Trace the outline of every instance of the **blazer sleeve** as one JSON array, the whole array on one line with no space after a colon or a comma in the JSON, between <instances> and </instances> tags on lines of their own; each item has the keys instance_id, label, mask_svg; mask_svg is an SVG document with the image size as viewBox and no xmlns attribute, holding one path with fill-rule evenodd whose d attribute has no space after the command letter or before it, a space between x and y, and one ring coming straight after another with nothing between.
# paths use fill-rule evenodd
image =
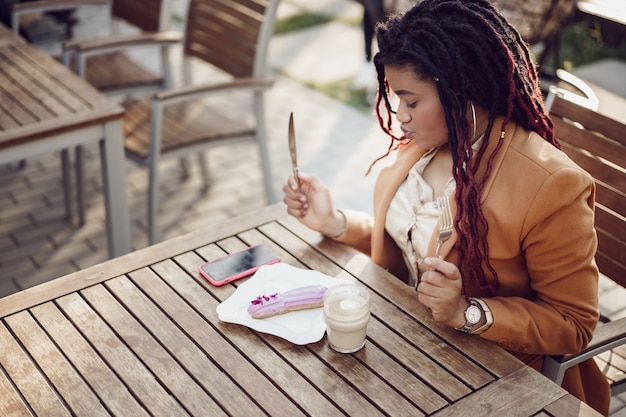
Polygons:
<instances>
[{"instance_id":1,"label":"blazer sleeve","mask_svg":"<svg viewBox=\"0 0 626 417\"><path fill-rule=\"evenodd\" d=\"M500 296L484 299L493 312L494 324L480 336L495 342L509 350L533 354L563 354L577 352L584 348L590 340L598 318L598 271L594 258L597 246L597 239L594 227L594 206L595 186L591 175L576 167L567 166L549 175L531 199L528 211L521 226L520 247L525 259L530 297Z\"/></svg>"}]
</instances>

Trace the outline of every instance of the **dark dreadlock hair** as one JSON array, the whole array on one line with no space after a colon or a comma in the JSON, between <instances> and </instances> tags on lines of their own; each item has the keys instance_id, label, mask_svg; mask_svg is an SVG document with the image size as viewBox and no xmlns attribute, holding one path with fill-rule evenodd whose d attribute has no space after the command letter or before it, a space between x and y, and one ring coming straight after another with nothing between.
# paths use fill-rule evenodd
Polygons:
<instances>
[{"instance_id":1,"label":"dark dreadlock hair","mask_svg":"<svg viewBox=\"0 0 626 417\"><path fill-rule=\"evenodd\" d=\"M504 138L505 127L511 121L536 132L558 148L559 144L554 136L552 123L544 108L536 69L527 46L518 33L494 8L487 0L424 0L402 15L391 16L388 21L379 25L377 29L378 52L374 59L378 77L378 93L376 111L381 128L392 138L388 151L380 159L405 143L407 139L394 136L391 127L392 110L389 100L389 87L386 81L384 66L409 67L419 80L435 80L440 100L444 110L454 169L453 174L456 184L455 198L458 208L454 224L459 237L455 246L459 250L464 279L494 294L499 286L497 274L489 262L489 251L486 241L488 226L480 205L480 185L475 175L482 159L487 158L487 169L485 177L489 176L494 158L501 146L501 140L490 155L485 155L490 136L496 117L503 117L503 125L496 127ZM476 103L488 110L488 122L483 141L475 156L472 150L472 133L466 114L470 102ZM483 266L492 273L492 280L484 276Z\"/></svg>"}]
</instances>

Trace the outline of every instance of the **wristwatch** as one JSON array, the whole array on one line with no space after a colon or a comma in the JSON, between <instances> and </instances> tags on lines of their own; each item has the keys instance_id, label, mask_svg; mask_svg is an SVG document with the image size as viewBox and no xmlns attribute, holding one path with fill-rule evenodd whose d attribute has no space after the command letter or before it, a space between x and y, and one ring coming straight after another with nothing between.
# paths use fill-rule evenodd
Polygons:
<instances>
[{"instance_id":1,"label":"wristwatch","mask_svg":"<svg viewBox=\"0 0 626 417\"><path fill-rule=\"evenodd\" d=\"M455 329L464 332L469 333L473 326L481 321L483 316L483 312L478 302L475 298L470 297L469 300L470 304L464 312L466 322L463 326Z\"/></svg>"},{"instance_id":2,"label":"wristwatch","mask_svg":"<svg viewBox=\"0 0 626 417\"><path fill-rule=\"evenodd\" d=\"M485 301L479 298L474 299L480 306L484 314L485 318L485 323L479 327L472 330L469 334L480 334L490 328L494 321L492 312L489 307Z\"/></svg>"}]
</instances>

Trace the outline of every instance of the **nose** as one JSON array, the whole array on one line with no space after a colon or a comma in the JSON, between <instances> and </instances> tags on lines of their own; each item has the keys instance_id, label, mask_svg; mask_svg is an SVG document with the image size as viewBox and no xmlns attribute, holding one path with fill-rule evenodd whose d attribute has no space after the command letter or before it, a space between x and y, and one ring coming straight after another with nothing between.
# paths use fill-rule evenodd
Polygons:
<instances>
[{"instance_id":1,"label":"nose","mask_svg":"<svg viewBox=\"0 0 626 417\"><path fill-rule=\"evenodd\" d=\"M411 115L400 106L397 111L396 114L396 118L399 123L407 123L411 121Z\"/></svg>"}]
</instances>

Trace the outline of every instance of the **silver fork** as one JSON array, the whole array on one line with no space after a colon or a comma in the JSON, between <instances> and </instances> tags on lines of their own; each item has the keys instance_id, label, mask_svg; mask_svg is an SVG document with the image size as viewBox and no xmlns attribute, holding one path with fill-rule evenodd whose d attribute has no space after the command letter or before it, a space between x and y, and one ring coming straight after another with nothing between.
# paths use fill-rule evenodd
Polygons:
<instances>
[{"instance_id":1,"label":"silver fork","mask_svg":"<svg viewBox=\"0 0 626 417\"><path fill-rule=\"evenodd\" d=\"M437 205L439 213L439 233L437 247L436 245L435 257L439 257L440 250L443 243L450 238L453 230L453 219L449 202L449 199L446 197L439 197L437 200Z\"/></svg>"},{"instance_id":2,"label":"silver fork","mask_svg":"<svg viewBox=\"0 0 626 417\"><path fill-rule=\"evenodd\" d=\"M438 197L436 203L438 209L439 221L439 232L437 244L435 253L435 257L438 258L442 244L449 239L452 234L453 228L453 219L449 202L449 198L445 197ZM420 280L416 280L415 288L416 290Z\"/></svg>"}]
</instances>

